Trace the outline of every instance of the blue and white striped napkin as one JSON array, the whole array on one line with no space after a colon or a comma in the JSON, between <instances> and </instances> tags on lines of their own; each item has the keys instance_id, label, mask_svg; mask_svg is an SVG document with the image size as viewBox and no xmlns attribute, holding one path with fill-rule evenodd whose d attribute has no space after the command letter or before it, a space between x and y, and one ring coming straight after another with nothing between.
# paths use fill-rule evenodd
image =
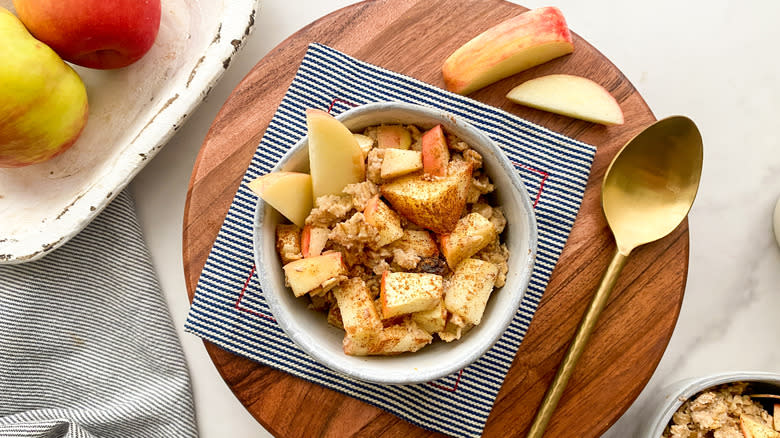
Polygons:
<instances>
[{"instance_id":1,"label":"blue and white striped napkin","mask_svg":"<svg viewBox=\"0 0 780 438\"><path fill-rule=\"evenodd\" d=\"M480 436L500 388L529 325L578 212L596 148L540 127L501 110L437 88L425 83L355 59L324 45L312 44L305 55L294 79L271 121L237 192L202 272L186 325L187 330L234 353L349 395L386 410L424 428L459 437ZM436 107L463 118L482 130L500 146L515 165L531 196L538 222L539 236L538 256L528 291L510 326L494 347L475 363L457 373L434 382L404 386L385 386L349 379L317 363L292 342L274 320L254 272L252 240L253 218L257 197L246 187L250 181L270 171L288 149L306 134L305 110L309 108L327 109L335 115L357 105L378 101L400 101Z\"/></svg>"}]
</instances>

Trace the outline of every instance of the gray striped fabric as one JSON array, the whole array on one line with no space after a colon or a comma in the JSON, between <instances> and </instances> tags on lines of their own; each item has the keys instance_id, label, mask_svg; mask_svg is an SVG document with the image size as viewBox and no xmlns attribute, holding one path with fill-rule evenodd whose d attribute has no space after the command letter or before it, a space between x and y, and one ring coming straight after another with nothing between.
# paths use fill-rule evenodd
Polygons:
<instances>
[{"instance_id":1,"label":"gray striped fabric","mask_svg":"<svg viewBox=\"0 0 780 438\"><path fill-rule=\"evenodd\" d=\"M124 191L93 223L67 244L41 260L21 265L0 267L0 437L197 437L188 370L138 225L130 196Z\"/></svg>"}]
</instances>

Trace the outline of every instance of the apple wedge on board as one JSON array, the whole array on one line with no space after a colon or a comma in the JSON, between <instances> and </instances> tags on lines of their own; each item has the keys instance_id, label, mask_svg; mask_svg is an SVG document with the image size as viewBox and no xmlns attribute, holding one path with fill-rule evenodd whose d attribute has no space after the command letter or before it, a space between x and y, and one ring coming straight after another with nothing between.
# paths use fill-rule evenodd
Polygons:
<instances>
[{"instance_id":1,"label":"apple wedge on board","mask_svg":"<svg viewBox=\"0 0 780 438\"><path fill-rule=\"evenodd\" d=\"M560 10L554 7L543 7L529 11L507 20L487 30L466 43L450 55L443 64L442 73L447 89L459 94L468 94L506 77L572 52L574 47L571 35L565 20Z\"/></svg>"},{"instance_id":2,"label":"apple wedge on board","mask_svg":"<svg viewBox=\"0 0 780 438\"><path fill-rule=\"evenodd\" d=\"M615 99L605 88L589 79L578 76L563 74L554 74L540 77L526 81L514 88L507 94L507 98L516 103L534 108L583 120L606 125L618 125L623 124L624 120L623 112Z\"/></svg>"}]
</instances>

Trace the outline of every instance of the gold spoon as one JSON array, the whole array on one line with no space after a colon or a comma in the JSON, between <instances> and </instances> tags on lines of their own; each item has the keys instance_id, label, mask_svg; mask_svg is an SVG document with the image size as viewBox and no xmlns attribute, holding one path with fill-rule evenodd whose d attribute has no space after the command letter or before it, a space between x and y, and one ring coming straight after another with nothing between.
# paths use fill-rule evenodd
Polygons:
<instances>
[{"instance_id":1,"label":"gold spoon","mask_svg":"<svg viewBox=\"0 0 780 438\"><path fill-rule=\"evenodd\" d=\"M656 122L637 135L624 146L607 169L602 188L602 205L608 223L615 237L617 246L616 251L584 316L572 342L542 402L527 436L531 438L541 438L578 360L582 353L623 267L631 251L637 247L664 237L675 229L688 214L697 192L702 169L703 151L702 139L696 126L688 117L674 116Z\"/></svg>"}]
</instances>

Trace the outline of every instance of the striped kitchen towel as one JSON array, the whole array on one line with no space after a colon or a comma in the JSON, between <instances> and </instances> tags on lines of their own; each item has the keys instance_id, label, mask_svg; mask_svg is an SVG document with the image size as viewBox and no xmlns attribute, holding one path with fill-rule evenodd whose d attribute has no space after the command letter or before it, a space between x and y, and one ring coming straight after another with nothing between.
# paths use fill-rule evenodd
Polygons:
<instances>
[{"instance_id":1,"label":"striped kitchen towel","mask_svg":"<svg viewBox=\"0 0 780 438\"><path fill-rule=\"evenodd\" d=\"M41 260L19 265L0 266L0 437L28 438L165 437L197 437L189 378L182 350L159 287L135 214L132 199L123 191L90 225L71 241Z\"/></svg>"},{"instance_id":2,"label":"striped kitchen towel","mask_svg":"<svg viewBox=\"0 0 780 438\"><path fill-rule=\"evenodd\" d=\"M306 53L292 83L272 119L243 178L201 274L185 329L232 352L359 399L384 409L422 427L459 437L480 436L499 390L536 309L578 212L595 151L593 147L555 133L495 108L358 60L321 44L312 44ZM329 109L334 115L360 104L377 101L399 101L436 107L467 120L491 137L505 152L514 163L531 196L538 222L539 242L537 261L527 293L510 326L494 347L475 363L455 374L435 382L403 386L383 386L349 379L319 364L297 347L273 320L254 272L252 240L254 212L257 200L246 184L271 170L287 150L306 134L305 112L307 108Z\"/></svg>"}]
</instances>

